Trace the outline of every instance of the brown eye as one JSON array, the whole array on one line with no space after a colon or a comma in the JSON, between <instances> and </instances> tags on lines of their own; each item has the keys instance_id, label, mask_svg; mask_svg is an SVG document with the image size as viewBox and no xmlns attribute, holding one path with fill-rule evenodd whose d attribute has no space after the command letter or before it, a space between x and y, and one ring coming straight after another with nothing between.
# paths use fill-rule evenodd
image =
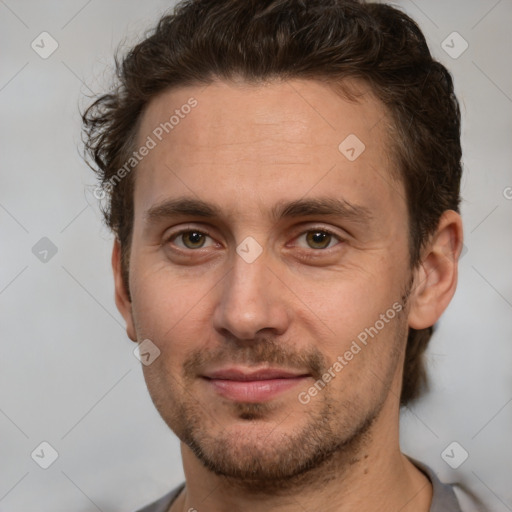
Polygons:
<instances>
[{"instance_id":1,"label":"brown eye","mask_svg":"<svg viewBox=\"0 0 512 512\"><path fill-rule=\"evenodd\" d=\"M183 248L190 249L196 249L201 248L205 245L208 235L205 234L198 231L190 230L192 231L185 231L177 234L174 238L174 240L178 246Z\"/></svg>"},{"instance_id":2,"label":"brown eye","mask_svg":"<svg viewBox=\"0 0 512 512\"><path fill-rule=\"evenodd\" d=\"M323 231L310 231L306 233L306 239L308 246L314 249L324 249L328 248L333 238L331 234L327 232Z\"/></svg>"}]
</instances>

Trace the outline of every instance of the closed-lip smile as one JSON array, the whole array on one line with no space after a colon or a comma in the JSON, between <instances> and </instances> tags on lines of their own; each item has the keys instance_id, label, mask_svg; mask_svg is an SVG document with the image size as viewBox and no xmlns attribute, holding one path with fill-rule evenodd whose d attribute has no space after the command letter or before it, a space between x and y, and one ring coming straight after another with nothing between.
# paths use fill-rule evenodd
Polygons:
<instances>
[{"instance_id":1,"label":"closed-lip smile","mask_svg":"<svg viewBox=\"0 0 512 512\"><path fill-rule=\"evenodd\" d=\"M230 367L206 372L201 376L206 382L218 394L233 401L254 403L267 401L288 390L302 382L311 375L307 373L278 368L263 368L259 369L236 367Z\"/></svg>"}]
</instances>

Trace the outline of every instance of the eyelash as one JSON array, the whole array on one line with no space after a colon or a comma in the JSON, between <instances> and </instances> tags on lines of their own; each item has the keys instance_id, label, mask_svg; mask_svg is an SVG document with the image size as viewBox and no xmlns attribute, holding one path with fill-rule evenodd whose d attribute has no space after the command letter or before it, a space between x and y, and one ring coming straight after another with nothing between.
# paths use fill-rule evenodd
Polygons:
<instances>
[{"instance_id":1,"label":"eyelash","mask_svg":"<svg viewBox=\"0 0 512 512\"><path fill-rule=\"evenodd\" d=\"M346 241L341 236L332 230L324 227L312 227L300 233L293 239L295 240L306 234L313 232L319 232L327 234L337 239L339 243ZM184 229L172 234L166 239L164 243L167 244L172 242L180 236L184 234L193 232L201 234L206 236L214 240L214 239L208 232L189 228L188 229ZM328 251L334 247L328 247L324 249L320 249L308 248L312 251L317 252L324 252ZM180 247L179 249L183 251L191 251L193 252L203 248L203 247L196 249L184 248Z\"/></svg>"}]
</instances>

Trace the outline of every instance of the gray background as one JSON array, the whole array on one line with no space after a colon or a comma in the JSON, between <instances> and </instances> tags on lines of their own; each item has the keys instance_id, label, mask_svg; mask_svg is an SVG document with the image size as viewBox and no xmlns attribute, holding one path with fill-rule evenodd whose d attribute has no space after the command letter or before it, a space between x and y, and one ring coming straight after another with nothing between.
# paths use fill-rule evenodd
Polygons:
<instances>
[{"instance_id":1,"label":"gray background","mask_svg":"<svg viewBox=\"0 0 512 512\"><path fill-rule=\"evenodd\" d=\"M162 495L183 480L178 442L154 410L143 380L141 369L114 303L110 261L112 237L102 225L97 202L93 196L94 177L79 156L80 126L78 107L89 102L84 96L108 89L113 51L121 40L128 47L141 38L143 34L172 3L156 0L66 1L0 0L0 64L1 154L0 222L1 228L0 293L1 356L0 369L0 512L130 511ZM397 4L421 24L435 56L452 70L463 112L464 177L462 210L467 251L460 263L460 280L457 294L442 319L428 352L433 391L402 414L402 450L430 465L445 482L466 482L486 504L488 511L505 512L512 509L512 371L512 283L510 263L512 259L512 142L511 1L403 1ZM470 454L467 460L455 470L444 461L440 453L454 440ZM44 30L50 33L60 46L45 60L30 47ZM470 44L456 60L443 51L443 41L455 30ZM45 440L58 452L58 459L46 470L34 462L49 458L49 450L32 452ZM448 38L448 43L459 51L461 41ZM54 256L48 248L46 236L58 250ZM461 457L461 448L456 447L454 457Z\"/></svg>"}]
</instances>

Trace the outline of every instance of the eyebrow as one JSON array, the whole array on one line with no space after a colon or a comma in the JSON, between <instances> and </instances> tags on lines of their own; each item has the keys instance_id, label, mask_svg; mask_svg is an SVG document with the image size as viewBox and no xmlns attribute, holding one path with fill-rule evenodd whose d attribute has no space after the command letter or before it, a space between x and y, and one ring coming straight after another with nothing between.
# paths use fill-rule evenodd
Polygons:
<instances>
[{"instance_id":1,"label":"eyebrow","mask_svg":"<svg viewBox=\"0 0 512 512\"><path fill-rule=\"evenodd\" d=\"M271 217L275 220L319 215L340 217L360 223L369 223L373 217L369 208L351 203L344 199L328 198L304 198L288 202L280 202L271 209ZM202 200L191 198L177 198L167 200L148 209L145 215L147 222L154 222L164 219L179 216L189 216L207 218L220 218L224 215L219 207L213 204Z\"/></svg>"},{"instance_id":2,"label":"eyebrow","mask_svg":"<svg viewBox=\"0 0 512 512\"><path fill-rule=\"evenodd\" d=\"M311 216L318 215L342 217L351 220L363 223L367 223L373 218L370 209L364 206L352 204L345 199L328 198L321 198L301 199L285 203L281 203L277 205L272 209L272 213L275 219L284 218L292 218L304 216Z\"/></svg>"}]
</instances>

